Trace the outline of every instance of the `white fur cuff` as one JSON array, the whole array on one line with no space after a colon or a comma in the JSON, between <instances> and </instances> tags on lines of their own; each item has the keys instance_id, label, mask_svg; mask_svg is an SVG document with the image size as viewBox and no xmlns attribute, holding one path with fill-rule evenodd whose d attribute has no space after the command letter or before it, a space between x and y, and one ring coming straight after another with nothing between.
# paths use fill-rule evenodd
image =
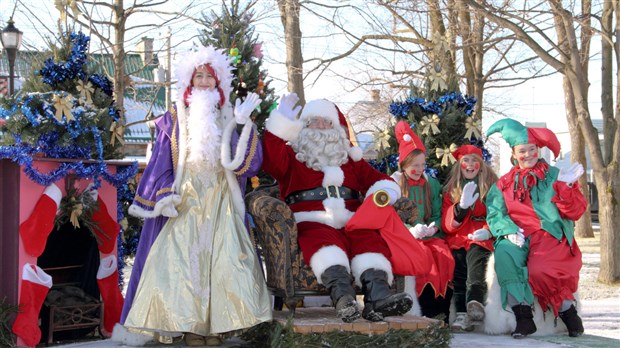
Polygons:
<instances>
[{"instance_id":1,"label":"white fur cuff","mask_svg":"<svg viewBox=\"0 0 620 348\"><path fill-rule=\"evenodd\" d=\"M351 267L352 273L355 279L355 283L361 288L362 286L361 279L361 274L365 271L369 269L373 269L382 270L386 272L388 277L388 282L390 285L393 281L393 277L392 268L390 261L382 254L378 253L365 253L355 256L351 261Z\"/></svg>"},{"instance_id":2,"label":"white fur cuff","mask_svg":"<svg viewBox=\"0 0 620 348\"><path fill-rule=\"evenodd\" d=\"M265 128L270 132L280 138L286 141L292 141L296 140L300 132L303 127L303 122L298 120L292 120L288 118L276 109L271 112L265 124Z\"/></svg>"},{"instance_id":3,"label":"white fur cuff","mask_svg":"<svg viewBox=\"0 0 620 348\"><path fill-rule=\"evenodd\" d=\"M391 180L379 180L372 185L368 190L366 194L366 198L372 195L376 192L380 190L385 190L389 193L390 197L390 204L392 205L400 198L401 194L400 186L395 182Z\"/></svg>"},{"instance_id":4,"label":"white fur cuff","mask_svg":"<svg viewBox=\"0 0 620 348\"><path fill-rule=\"evenodd\" d=\"M313 254L310 260L310 266L317 279L318 283L322 284L321 276L326 269L332 266L336 265L340 265L345 267L350 272L349 260L347 254L339 247L335 245L331 245L323 247Z\"/></svg>"}]
</instances>

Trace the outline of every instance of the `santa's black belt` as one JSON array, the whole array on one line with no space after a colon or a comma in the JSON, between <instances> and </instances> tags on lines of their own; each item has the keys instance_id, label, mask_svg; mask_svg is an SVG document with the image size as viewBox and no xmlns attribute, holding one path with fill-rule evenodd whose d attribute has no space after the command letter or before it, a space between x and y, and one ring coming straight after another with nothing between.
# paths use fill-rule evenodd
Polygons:
<instances>
[{"instance_id":1,"label":"santa's black belt","mask_svg":"<svg viewBox=\"0 0 620 348\"><path fill-rule=\"evenodd\" d=\"M359 193L347 187L328 186L327 188L323 187L318 187L313 189L294 192L287 196L285 200L287 204L293 204L298 202L318 200L321 201L329 197L340 198L347 200L359 199Z\"/></svg>"}]
</instances>

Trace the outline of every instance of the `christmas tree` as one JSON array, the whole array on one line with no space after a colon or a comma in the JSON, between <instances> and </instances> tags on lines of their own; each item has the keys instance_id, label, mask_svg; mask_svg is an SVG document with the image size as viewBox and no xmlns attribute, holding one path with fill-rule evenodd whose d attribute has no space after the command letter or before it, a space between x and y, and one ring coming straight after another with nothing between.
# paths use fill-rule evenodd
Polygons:
<instances>
[{"instance_id":1,"label":"christmas tree","mask_svg":"<svg viewBox=\"0 0 620 348\"><path fill-rule=\"evenodd\" d=\"M266 70L260 70L263 62L262 44L254 34L254 27L252 23L254 14L250 7L241 8L238 0L232 2L231 7L222 6L220 16L212 11L210 15L204 15L204 21L206 28L201 30L200 42L204 45L210 45L227 51L231 57L234 68L233 91L230 99L233 106L237 98L243 98L249 93L254 92L258 94L262 100L259 110L255 111L252 117L261 135L264 128L264 123L270 112L275 106L274 90L269 87L270 82Z\"/></svg>"},{"instance_id":2,"label":"christmas tree","mask_svg":"<svg viewBox=\"0 0 620 348\"><path fill-rule=\"evenodd\" d=\"M459 92L456 83L436 83L432 77L426 80L423 87L412 86L409 95L405 100L392 102L389 112L399 121L406 120L423 142L427 150L426 173L444 182L455 159L452 152L462 145L467 144L474 145L482 149L484 161L490 160L490 154L483 146L480 117L472 114L476 102L475 98L464 96ZM394 135L394 128L380 133L376 134L377 143L380 148L377 160L372 160L371 164L377 169L383 172L392 173L398 169L398 145Z\"/></svg>"}]
</instances>

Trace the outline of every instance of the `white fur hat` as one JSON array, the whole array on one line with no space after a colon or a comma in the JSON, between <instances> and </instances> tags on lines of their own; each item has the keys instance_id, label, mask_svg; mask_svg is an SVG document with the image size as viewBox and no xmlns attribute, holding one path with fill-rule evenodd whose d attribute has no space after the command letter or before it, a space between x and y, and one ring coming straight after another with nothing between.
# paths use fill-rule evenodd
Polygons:
<instances>
[{"instance_id":1,"label":"white fur hat","mask_svg":"<svg viewBox=\"0 0 620 348\"><path fill-rule=\"evenodd\" d=\"M182 100L185 91L191 84L191 80L194 73L195 69L202 65L209 64L216 73L216 77L219 82L218 88L221 89L225 99L225 103L229 101L230 95L232 88L232 82L233 78L230 60L224 50L215 49L213 46L200 46L197 50L184 55L180 55L175 65L174 74L176 80L177 98Z\"/></svg>"}]
</instances>

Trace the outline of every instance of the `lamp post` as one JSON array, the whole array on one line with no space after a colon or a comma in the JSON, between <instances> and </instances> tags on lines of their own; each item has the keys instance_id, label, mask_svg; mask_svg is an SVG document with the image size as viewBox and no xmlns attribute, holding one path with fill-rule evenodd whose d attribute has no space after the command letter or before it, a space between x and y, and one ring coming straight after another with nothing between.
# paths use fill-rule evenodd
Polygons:
<instances>
[{"instance_id":1,"label":"lamp post","mask_svg":"<svg viewBox=\"0 0 620 348\"><path fill-rule=\"evenodd\" d=\"M22 34L24 34L14 26L14 22L12 16L8 21L6 27L2 30L0 38L2 45L6 51L9 64L9 95L13 97L14 91L14 68L16 57L17 52L21 46Z\"/></svg>"}]
</instances>

